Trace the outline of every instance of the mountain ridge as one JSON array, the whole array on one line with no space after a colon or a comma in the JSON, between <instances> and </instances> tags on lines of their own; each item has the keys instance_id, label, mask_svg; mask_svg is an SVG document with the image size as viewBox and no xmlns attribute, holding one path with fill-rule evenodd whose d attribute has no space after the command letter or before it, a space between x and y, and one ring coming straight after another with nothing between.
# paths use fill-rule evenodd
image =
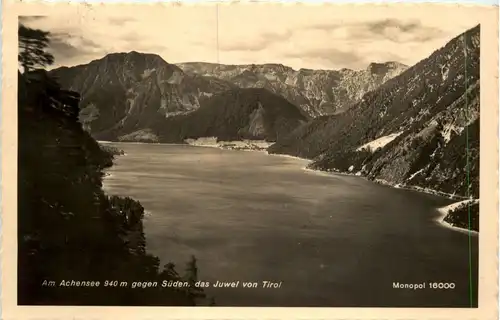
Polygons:
<instances>
[{"instance_id":1,"label":"mountain ridge","mask_svg":"<svg viewBox=\"0 0 500 320\"><path fill-rule=\"evenodd\" d=\"M196 110L208 98L214 93L233 88L233 85L218 79L186 74L176 66L168 63L159 56L154 54L143 54L134 51L127 53L113 53L84 65L68 68L59 68L51 70L50 74L60 82L63 88L79 92L82 96L81 106L84 111L81 120L85 125L87 129L97 136L103 136L107 139L115 139L116 137L106 136L105 132L111 130L124 132L129 132L142 127L146 127L158 117L167 117Z\"/></svg>"},{"instance_id":2,"label":"mountain ridge","mask_svg":"<svg viewBox=\"0 0 500 320\"><path fill-rule=\"evenodd\" d=\"M389 80L376 90L365 94L360 102L342 114L317 118L298 128L269 148L269 152L292 155L312 159L311 169L351 173L365 176L372 180L386 182L393 185L426 188L457 196L479 198L479 93L480 27L479 25L458 36L398 76Z\"/></svg>"},{"instance_id":3,"label":"mountain ridge","mask_svg":"<svg viewBox=\"0 0 500 320\"><path fill-rule=\"evenodd\" d=\"M118 138L122 141L162 142L171 143L184 143L188 139L194 139L208 137L214 137L221 141L242 140L257 140L276 141L278 137L287 134L301 124L306 122L309 118L305 112L289 102L282 97L262 88L235 88L215 95L203 106L193 112L164 119L158 119L147 131L143 129Z\"/></svg>"},{"instance_id":4,"label":"mountain ridge","mask_svg":"<svg viewBox=\"0 0 500 320\"><path fill-rule=\"evenodd\" d=\"M318 96L324 96L322 102L338 98L338 105L345 109L364 92L379 85L385 76L396 69L400 71L402 65L395 62L381 63L372 63L361 73L346 69L339 71L300 69L295 75L290 73L294 70L282 64L247 65L244 70L235 70L230 80L221 79L219 74L202 74L184 70L178 66L167 62L157 54L131 51L108 54L102 58L93 60L89 63L71 67L62 67L51 70L50 75L58 79L64 89L80 92L82 97L80 119L85 129L99 140L117 140L124 136L129 139L139 133L154 138L156 134L151 130L155 123L163 119L193 112L206 104L210 104L211 97L219 93L238 88L262 88L284 97L289 102L298 106L307 113L307 117L316 116L323 113L309 103ZM345 81L338 77L338 73L350 74L344 85L339 85L339 81ZM345 93L345 86L353 87L352 97ZM212 67L225 69L226 65L208 64ZM300 88L306 86L306 91Z\"/></svg>"},{"instance_id":5,"label":"mountain ridge","mask_svg":"<svg viewBox=\"0 0 500 320\"><path fill-rule=\"evenodd\" d=\"M251 64L230 65L198 62L176 63L182 70L189 74L199 74L205 76L213 76L235 84L242 88L259 87L266 88L273 92L281 95L308 112L312 116L316 116L344 111L365 93L374 89L389 79L397 75L406 69L406 65L392 61L382 63L371 63L365 69L355 70L344 68L339 70L315 69L301 68L297 70L279 63Z\"/></svg>"},{"instance_id":6,"label":"mountain ridge","mask_svg":"<svg viewBox=\"0 0 500 320\"><path fill-rule=\"evenodd\" d=\"M221 63L214 62L194 61L188 61L171 63L186 71L196 72L196 66L201 67L205 66L209 66L215 68L221 67L222 68L241 67L243 68L255 66L256 67L275 67L279 69L285 70L289 70L297 72L300 71L322 71L326 72L333 71L361 71L365 70L370 69L371 65L384 65L394 67L410 67L406 65L397 61L390 60L392 61L378 62L373 62L369 63L366 67L357 69L351 68L342 68L338 69L326 68L305 68L307 67L296 68L280 63L276 62L256 63L243 63L239 64Z\"/></svg>"}]
</instances>

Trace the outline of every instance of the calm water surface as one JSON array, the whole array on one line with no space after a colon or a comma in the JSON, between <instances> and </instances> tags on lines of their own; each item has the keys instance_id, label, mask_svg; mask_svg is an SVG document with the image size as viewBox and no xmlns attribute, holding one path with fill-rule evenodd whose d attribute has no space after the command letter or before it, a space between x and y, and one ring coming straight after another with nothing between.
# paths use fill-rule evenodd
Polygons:
<instances>
[{"instance_id":1,"label":"calm water surface","mask_svg":"<svg viewBox=\"0 0 500 320\"><path fill-rule=\"evenodd\" d=\"M206 289L207 294L214 297L217 305L238 306L435 306L470 307L469 278L477 279L478 237L472 236L472 270L469 266L469 235L440 226L433 220L438 216L436 208L453 202L444 198L378 185L357 177L321 174L303 170L307 161L261 153L186 146L115 143L115 146L125 151L126 155L117 158L104 183L106 191L110 194L133 197L141 202L147 212L144 222L148 251L161 259L162 263L175 262L181 271L192 254L198 259L199 279L206 281L240 281L240 288ZM419 290L393 289L393 282L418 283L431 282L453 282L456 289L442 290L425 289ZM276 289L254 288L241 288L241 281L281 281L281 287Z\"/></svg>"}]
</instances>

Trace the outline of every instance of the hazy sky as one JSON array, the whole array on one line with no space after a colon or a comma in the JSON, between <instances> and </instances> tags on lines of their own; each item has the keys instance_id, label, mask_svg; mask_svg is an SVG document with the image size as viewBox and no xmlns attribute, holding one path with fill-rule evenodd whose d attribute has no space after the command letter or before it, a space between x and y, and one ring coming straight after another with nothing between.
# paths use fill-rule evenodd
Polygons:
<instances>
[{"instance_id":1,"label":"hazy sky","mask_svg":"<svg viewBox=\"0 0 500 320\"><path fill-rule=\"evenodd\" d=\"M58 66L63 65L70 66L101 58L109 53L133 51L155 53L171 63L198 61L232 64L265 63L281 63L295 68L334 69L346 68L363 69L371 62L397 61L411 65L426 57L455 36L478 24L481 11L478 7L451 5L416 4L368 5L289 5L264 4L205 5L166 6L161 4L137 5L57 5L48 8L41 16L26 17L21 19L26 25L53 32L52 49Z\"/></svg>"}]
</instances>

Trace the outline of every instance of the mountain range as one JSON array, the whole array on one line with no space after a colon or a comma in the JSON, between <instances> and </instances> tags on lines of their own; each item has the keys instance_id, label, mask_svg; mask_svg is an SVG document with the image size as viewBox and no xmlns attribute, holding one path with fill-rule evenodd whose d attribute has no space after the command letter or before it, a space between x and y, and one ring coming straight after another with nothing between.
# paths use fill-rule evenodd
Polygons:
<instances>
[{"instance_id":1,"label":"mountain range","mask_svg":"<svg viewBox=\"0 0 500 320\"><path fill-rule=\"evenodd\" d=\"M63 88L79 92L82 97L80 106L82 110L80 120L93 135L102 139L115 139L121 134L131 133L137 129L147 128L158 118L166 118L179 114L184 114L197 109L212 95L235 87L230 83L216 78L185 74L181 69L174 65L169 64L156 54L143 54L133 51L128 53L120 53L110 54L101 59L92 61L88 64L71 67L64 67L52 70L50 74L57 79Z\"/></svg>"},{"instance_id":2,"label":"mountain range","mask_svg":"<svg viewBox=\"0 0 500 320\"><path fill-rule=\"evenodd\" d=\"M384 83L380 88L365 95L361 101L342 114L317 118L297 129L270 147L269 151L313 159L312 168L356 173L395 184L424 186L447 193L466 196L471 195L478 196L479 188L479 84L480 30L479 25L452 40L444 46L400 75ZM471 181L467 182L467 168L470 174ZM469 149L467 154L466 143Z\"/></svg>"},{"instance_id":3,"label":"mountain range","mask_svg":"<svg viewBox=\"0 0 500 320\"><path fill-rule=\"evenodd\" d=\"M417 189L426 189L460 197L479 197L479 89L480 25L456 37L411 68L397 62L373 63L364 70L296 70L280 64L248 65L225 65L195 62L172 65L156 55L133 52L108 55L87 65L53 70L52 74L58 78L63 88L81 92L82 98L80 120L95 138L110 140L168 142L182 143L187 139L214 137L221 140L259 139L275 142L267 151L271 153L292 155L313 160L310 167L314 169L355 174L383 183Z\"/></svg>"},{"instance_id":4,"label":"mountain range","mask_svg":"<svg viewBox=\"0 0 500 320\"><path fill-rule=\"evenodd\" d=\"M242 88L264 88L282 96L292 103L298 106L313 116L342 112L359 99L367 92L375 89L386 81L407 69L406 65L397 62L371 63L365 70L353 70L344 68L340 70L321 70L303 69L295 70L282 64L242 65L228 65L208 63L193 62L177 64L185 73L219 78L234 84Z\"/></svg>"},{"instance_id":5,"label":"mountain range","mask_svg":"<svg viewBox=\"0 0 500 320\"><path fill-rule=\"evenodd\" d=\"M376 90L364 95L361 101L342 114L316 118L306 124L295 129L292 133L271 146L268 152L292 155L312 159L311 168L320 170L352 173L386 184L465 198L479 198L480 68L480 26L478 25L453 39L444 46L400 75L386 82ZM472 204L471 218L466 207L448 214L445 221L453 221L453 225L468 228L471 220L471 229L479 230L479 202Z\"/></svg>"},{"instance_id":6,"label":"mountain range","mask_svg":"<svg viewBox=\"0 0 500 320\"><path fill-rule=\"evenodd\" d=\"M347 69L336 70L317 70L301 69L296 71L289 67L277 64L235 66L200 63L169 64L156 54L144 54L133 51L128 53L114 53L84 65L58 68L50 72L60 83L64 89L76 91L82 95L80 119L86 129L99 139L112 140L149 136L153 122L175 116L182 116L194 111L205 105L210 105L212 96L230 90L259 88L268 90L297 107L309 118L325 114L338 113L344 111L367 92L376 88L385 81L405 70L406 66L396 62L380 63L372 63L365 70L355 71ZM247 92L263 92L257 90Z\"/></svg>"},{"instance_id":7,"label":"mountain range","mask_svg":"<svg viewBox=\"0 0 500 320\"><path fill-rule=\"evenodd\" d=\"M287 135L302 124L306 123L309 119L306 113L278 95L261 88L237 88L214 95L207 103L191 113L165 119L159 119L153 127L154 132L158 133L160 142L182 143L187 139L195 139L203 137L216 137L220 140L227 141L248 139L255 140L277 141L281 137Z\"/></svg>"}]
</instances>

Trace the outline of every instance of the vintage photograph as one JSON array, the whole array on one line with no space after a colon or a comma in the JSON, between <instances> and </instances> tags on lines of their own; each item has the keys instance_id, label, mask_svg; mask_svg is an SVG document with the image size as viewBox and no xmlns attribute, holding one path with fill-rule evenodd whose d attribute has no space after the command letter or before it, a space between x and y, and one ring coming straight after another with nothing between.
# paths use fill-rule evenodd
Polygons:
<instances>
[{"instance_id":1,"label":"vintage photograph","mask_svg":"<svg viewBox=\"0 0 500 320\"><path fill-rule=\"evenodd\" d=\"M96 7L68 6L54 13L18 16L17 135L17 304L21 306L128 306L478 308L480 209L480 59L482 25L474 7L443 6L426 15L412 6L285 6L238 5L132 6L123 11L112 5Z\"/></svg>"}]
</instances>

